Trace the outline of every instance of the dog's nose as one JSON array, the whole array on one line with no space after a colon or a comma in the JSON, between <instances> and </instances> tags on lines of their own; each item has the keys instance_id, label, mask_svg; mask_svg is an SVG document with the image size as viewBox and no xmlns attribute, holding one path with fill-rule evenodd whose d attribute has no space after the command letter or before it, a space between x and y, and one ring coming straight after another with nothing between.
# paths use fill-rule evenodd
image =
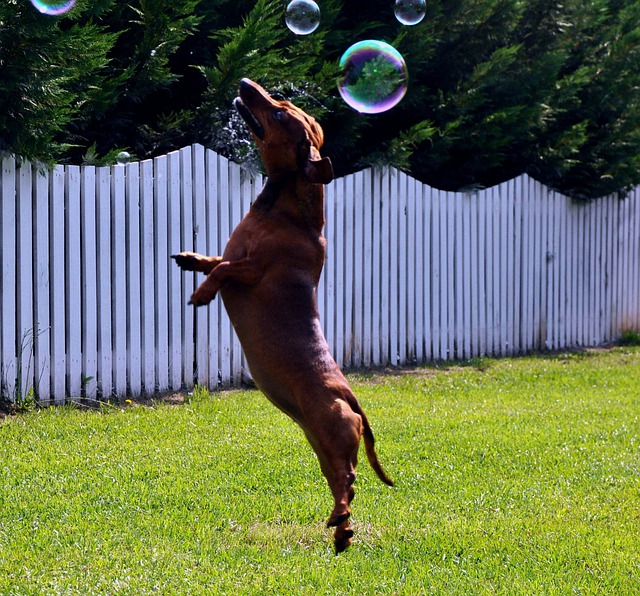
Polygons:
<instances>
[{"instance_id":1,"label":"dog's nose","mask_svg":"<svg viewBox=\"0 0 640 596\"><path fill-rule=\"evenodd\" d=\"M250 79L246 78L242 78L240 82L240 90L247 90L253 86L253 82Z\"/></svg>"}]
</instances>

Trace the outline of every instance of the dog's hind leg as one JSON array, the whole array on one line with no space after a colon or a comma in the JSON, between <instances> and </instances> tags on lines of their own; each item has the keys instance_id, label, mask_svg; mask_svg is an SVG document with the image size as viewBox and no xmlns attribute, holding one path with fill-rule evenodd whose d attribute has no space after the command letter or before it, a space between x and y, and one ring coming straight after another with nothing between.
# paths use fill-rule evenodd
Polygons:
<instances>
[{"instance_id":1,"label":"dog's hind leg","mask_svg":"<svg viewBox=\"0 0 640 596\"><path fill-rule=\"evenodd\" d=\"M342 552L351 544L353 533L349 525L350 505L355 493L353 487L356 477L355 471L360 441L362 434L362 422L360 416L349 409L343 408L339 415L326 422L322 436L317 433L305 432L318 457L322 471L326 477L334 499L334 508L327 522L327 527L335 527L334 541L336 553Z\"/></svg>"},{"instance_id":2,"label":"dog's hind leg","mask_svg":"<svg viewBox=\"0 0 640 596\"><path fill-rule=\"evenodd\" d=\"M326 477L334 499L334 508L327 522L327 527L335 527L334 538L334 545L336 554L344 551L352 543L353 531L350 526L350 504L354 497L353 483L355 479L355 462L350 462L342 471L334 469L328 465L327 460L322 453L316 450L323 474Z\"/></svg>"}]
</instances>

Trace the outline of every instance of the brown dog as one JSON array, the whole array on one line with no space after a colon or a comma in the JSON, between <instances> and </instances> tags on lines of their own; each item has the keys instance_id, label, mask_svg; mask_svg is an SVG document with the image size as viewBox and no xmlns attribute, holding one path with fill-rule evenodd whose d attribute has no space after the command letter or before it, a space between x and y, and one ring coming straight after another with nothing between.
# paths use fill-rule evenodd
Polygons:
<instances>
[{"instance_id":1,"label":"brown dog","mask_svg":"<svg viewBox=\"0 0 640 596\"><path fill-rule=\"evenodd\" d=\"M273 100L259 85L243 78L235 106L250 128L267 170L267 182L248 213L233 232L221 257L208 257L189 252L172 256L183 270L206 272L207 277L190 299L195 306L208 304L219 291L241 343L254 381L271 402L295 420L303 429L316 454L334 497L335 505L327 524L335 527L335 552L341 552L351 544L353 532L349 526L350 503L354 495L355 470L360 440L363 435L369 462L383 483L393 484L382 469L374 449L374 438L368 421L348 383L332 356L321 328L315 294L325 258L324 219L324 185L333 179L333 171L329 159L320 157L319 150L323 142L323 131L315 120L289 102Z\"/></svg>"}]
</instances>

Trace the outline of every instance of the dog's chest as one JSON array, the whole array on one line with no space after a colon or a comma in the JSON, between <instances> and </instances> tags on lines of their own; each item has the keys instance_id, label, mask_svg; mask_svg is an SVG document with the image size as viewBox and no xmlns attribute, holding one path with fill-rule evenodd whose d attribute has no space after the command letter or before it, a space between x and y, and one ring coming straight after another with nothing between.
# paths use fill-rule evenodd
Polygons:
<instances>
[{"instance_id":1,"label":"dog's chest","mask_svg":"<svg viewBox=\"0 0 640 596\"><path fill-rule=\"evenodd\" d=\"M265 218L258 218L249 213L236 228L230 238L223 253L223 260L233 261L246 258L252 259L263 271L283 269L290 267L307 272L313 277L319 277L324 262L326 242L322 234L281 217Z\"/></svg>"}]
</instances>

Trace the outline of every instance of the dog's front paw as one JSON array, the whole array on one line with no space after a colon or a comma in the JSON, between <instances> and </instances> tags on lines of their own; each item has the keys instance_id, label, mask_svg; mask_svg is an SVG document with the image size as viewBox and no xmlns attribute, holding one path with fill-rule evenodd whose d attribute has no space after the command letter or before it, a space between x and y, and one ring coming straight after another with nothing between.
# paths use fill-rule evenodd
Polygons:
<instances>
[{"instance_id":1,"label":"dog's front paw","mask_svg":"<svg viewBox=\"0 0 640 596\"><path fill-rule=\"evenodd\" d=\"M186 251L171 256L171 258L175 260L177 264L182 270L187 271L196 271L199 260L199 255L195 253Z\"/></svg>"}]
</instances>

